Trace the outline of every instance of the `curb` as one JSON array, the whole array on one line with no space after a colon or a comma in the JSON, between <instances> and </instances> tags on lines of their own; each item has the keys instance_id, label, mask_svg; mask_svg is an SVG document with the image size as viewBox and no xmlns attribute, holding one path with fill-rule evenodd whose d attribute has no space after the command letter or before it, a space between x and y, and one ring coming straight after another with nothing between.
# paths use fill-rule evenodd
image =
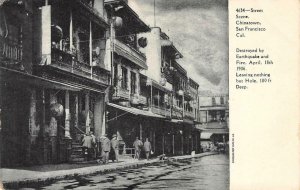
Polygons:
<instances>
[{"instance_id":1,"label":"curb","mask_svg":"<svg viewBox=\"0 0 300 190\"><path fill-rule=\"evenodd\" d=\"M21 180L11 181L1 182L4 184L2 184L4 188L13 189L24 187L32 187L36 186L36 187L48 185L57 181L65 179L70 179L84 176L102 174L113 173L111 172L129 169L142 168L140 167L152 165L159 163L164 163L170 161L174 161L187 160L195 158L199 158L212 155L219 154L216 152L207 152L209 153L204 153L198 154L193 157L189 155L187 156L180 156L170 157L169 160L159 160L145 161L132 163L128 163L124 165L120 165L112 168L100 168L88 170L89 168L90 167L82 168L80 169L83 170L87 170L85 171L77 172L75 171L79 169L74 169L72 173L71 169L69 174L56 175L47 177L47 176L39 178Z\"/></svg>"}]
</instances>

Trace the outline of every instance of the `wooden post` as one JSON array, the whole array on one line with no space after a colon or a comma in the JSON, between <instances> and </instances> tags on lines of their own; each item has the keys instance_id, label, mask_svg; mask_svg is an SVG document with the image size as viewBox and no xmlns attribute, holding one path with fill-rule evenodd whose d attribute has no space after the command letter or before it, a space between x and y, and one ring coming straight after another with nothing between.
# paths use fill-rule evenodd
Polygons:
<instances>
[{"instance_id":1,"label":"wooden post","mask_svg":"<svg viewBox=\"0 0 300 190\"><path fill-rule=\"evenodd\" d=\"M126 67L127 71L127 77L126 75L127 79L127 85L126 83L127 87L127 90L129 90L129 97L132 91L131 86L131 68L130 67Z\"/></svg>"},{"instance_id":2,"label":"wooden post","mask_svg":"<svg viewBox=\"0 0 300 190\"><path fill-rule=\"evenodd\" d=\"M172 143L173 155L175 155L175 137L173 133L172 138Z\"/></svg>"},{"instance_id":3,"label":"wooden post","mask_svg":"<svg viewBox=\"0 0 300 190\"><path fill-rule=\"evenodd\" d=\"M162 142L163 140L162 144L163 154L165 153L164 146L165 136L164 138L164 134L163 132Z\"/></svg>"},{"instance_id":4,"label":"wooden post","mask_svg":"<svg viewBox=\"0 0 300 190\"><path fill-rule=\"evenodd\" d=\"M73 44L73 17L72 8L70 11L70 20L69 31L69 35L70 47L69 47L71 52L72 52Z\"/></svg>"},{"instance_id":5,"label":"wooden post","mask_svg":"<svg viewBox=\"0 0 300 190\"><path fill-rule=\"evenodd\" d=\"M136 72L136 93L139 94L140 94L140 76L139 72Z\"/></svg>"},{"instance_id":6,"label":"wooden post","mask_svg":"<svg viewBox=\"0 0 300 190\"><path fill-rule=\"evenodd\" d=\"M153 131L153 149L155 153L156 149L156 144L155 137L156 139L155 135L155 131Z\"/></svg>"},{"instance_id":7,"label":"wooden post","mask_svg":"<svg viewBox=\"0 0 300 190\"><path fill-rule=\"evenodd\" d=\"M160 108L160 94L158 89L157 93L158 92L157 96L158 96L157 100L158 98L158 108Z\"/></svg>"},{"instance_id":8,"label":"wooden post","mask_svg":"<svg viewBox=\"0 0 300 190\"><path fill-rule=\"evenodd\" d=\"M93 73L92 58L92 23L90 20L89 25L90 34L89 37L89 64L91 68L90 67L91 71L90 69L91 74L91 78L93 78Z\"/></svg>"},{"instance_id":9,"label":"wooden post","mask_svg":"<svg viewBox=\"0 0 300 190\"><path fill-rule=\"evenodd\" d=\"M183 135L183 131L182 129L181 138L181 148L182 156L184 154L183 143L184 140Z\"/></svg>"},{"instance_id":10,"label":"wooden post","mask_svg":"<svg viewBox=\"0 0 300 190\"><path fill-rule=\"evenodd\" d=\"M151 89L150 100L150 109L152 112L153 100L153 92L152 81L151 83L151 87L150 91Z\"/></svg>"},{"instance_id":11,"label":"wooden post","mask_svg":"<svg viewBox=\"0 0 300 190\"><path fill-rule=\"evenodd\" d=\"M65 138L71 139L70 132L70 112L69 97L69 91L66 91L65 94Z\"/></svg>"},{"instance_id":12,"label":"wooden post","mask_svg":"<svg viewBox=\"0 0 300 190\"><path fill-rule=\"evenodd\" d=\"M142 123L143 122L139 121L139 125L140 133L140 140L142 140Z\"/></svg>"},{"instance_id":13,"label":"wooden post","mask_svg":"<svg viewBox=\"0 0 300 190\"><path fill-rule=\"evenodd\" d=\"M78 125L78 121L79 107L79 103L78 96L77 92L74 96L75 111L74 112L74 127L78 128L79 127Z\"/></svg>"},{"instance_id":14,"label":"wooden post","mask_svg":"<svg viewBox=\"0 0 300 190\"><path fill-rule=\"evenodd\" d=\"M90 125L89 110L89 95L88 91L85 95L85 105L86 119L85 123L86 127L86 133L89 133L90 129Z\"/></svg>"}]
</instances>

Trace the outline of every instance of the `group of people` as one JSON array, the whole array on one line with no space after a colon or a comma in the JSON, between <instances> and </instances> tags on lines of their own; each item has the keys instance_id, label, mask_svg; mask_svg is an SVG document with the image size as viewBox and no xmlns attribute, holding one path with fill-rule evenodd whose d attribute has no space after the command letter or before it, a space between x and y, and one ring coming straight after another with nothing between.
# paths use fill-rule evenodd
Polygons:
<instances>
[{"instance_id":1,"label":"group of people","mask_svg":"<svg viewBox=\"0 0 300 190\"><path fill-rule=\"evenodd\" d=\"M97 144L95 136L94 136L92 131L88 132L90 133L84 135L82 141L82 145L84 153L87 158L87 160L95 159L97 157L97 153L100 152L98 148L99 148L98 144L100 143L101 151L101 156L103 165L104 164L108 163L109 159L109 155L111 151L112 150L114 154L114 159L112 160L118 162L119 160L119 142L117 139L117 135L115 134L113 135L111 140L110 141L106 134L104 135L100 138L100 142Z\"/></svg>"},{"instance_id":2,"label":"group of people","mask_svg":"<svg viewBox=\"0 0 300 190\"><path fill-rule=\"evenodd\" d=\"M140 157L142 149L143 148L145 152L146 158L148 161L149 159L150 153L152 152L151 145L151 144L148 139L147 137L144 143L140 140L139 139L137 136L136 139L133 144L133 146L135 150L135 154L134 158L136 159L140 159Z\"/></svg>"},{"instance_id":3,"label":"group of people","mask_svg":"<svg viewBox=\"0 0 300 190\"><path fill-rule=\"evenodd\" d=\"M110 140L105 133L101 138L100 136L100 142L97 143L96 139L92 131L90 131L90 132L84 135L82 139L82 144L84 155L86 156L87 160L96 159L100 152L101 150L101 162L106 165L109 161L110 153L112 152L111 156L113 163L114 161L118 162L119 160L119 148L120 144L116 134L113 135L111 140ZM150 154L152 151L151 144L148 139L149 138L146 138L144 144L137 136L136 139L133 144L133 146L135 150L135 154L134 158L139 160L141 155L142 150L144 150L147 160L149 160ZM98 149L101 148L100 150Z\"/></svg>"}]
</instances>

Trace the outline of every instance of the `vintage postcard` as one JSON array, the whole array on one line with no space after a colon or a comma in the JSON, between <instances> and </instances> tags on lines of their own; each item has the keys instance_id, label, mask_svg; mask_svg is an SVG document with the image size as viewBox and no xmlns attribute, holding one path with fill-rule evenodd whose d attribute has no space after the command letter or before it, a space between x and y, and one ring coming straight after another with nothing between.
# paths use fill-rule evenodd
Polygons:
<instances>
[{"instance_id":1,"label":"vintage postcard","mask_svg":"<svg viewBox=\"0 0 300 190\"><path fill-rule=\"evenodd\" d=\"M238 0L0 0L0 122L1 148L0 189L197 189L207 190L288 189L299 189L300 168L299 153L299 56L299 1L268 0L246 1Z\"/></svg>"}]
</instances>

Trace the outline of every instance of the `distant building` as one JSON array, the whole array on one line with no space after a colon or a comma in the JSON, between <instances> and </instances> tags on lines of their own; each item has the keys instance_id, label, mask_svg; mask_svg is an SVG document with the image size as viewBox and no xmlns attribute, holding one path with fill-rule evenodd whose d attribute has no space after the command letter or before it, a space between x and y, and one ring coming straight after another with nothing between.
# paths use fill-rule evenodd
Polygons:
<instances>
[{"instance_id":1,"label":"distant building","mask_svg":"<svg viewBox=\"0 0 300 190\"><path fill-rule=\"evenodd\" d=\"M204 95L199 95L199 115L200 120L199 120L201 124L197 125L197 127L201 128L202 132L201 136L204 138L222 142L228 141L229 125L229 108L228 95L215 95L208 94Z\"/></svg>"}]
</instances>

